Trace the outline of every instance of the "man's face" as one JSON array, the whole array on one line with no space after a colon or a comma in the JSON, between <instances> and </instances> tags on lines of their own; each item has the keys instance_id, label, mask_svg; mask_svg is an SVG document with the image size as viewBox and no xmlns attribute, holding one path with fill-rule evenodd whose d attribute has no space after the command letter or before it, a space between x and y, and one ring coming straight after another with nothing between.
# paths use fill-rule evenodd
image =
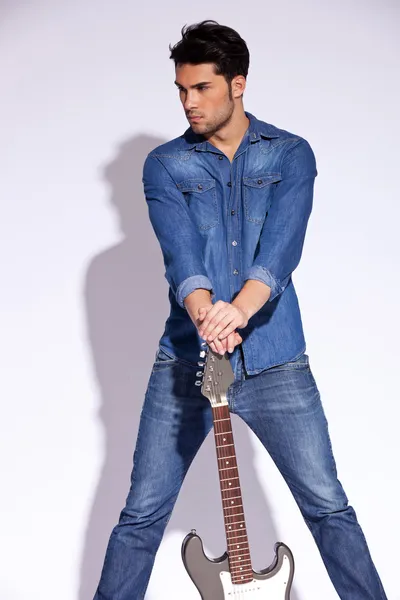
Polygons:
<instances>
[{"instance_id":1,"label":"man's face","mask_svg":"<svg viewBox=\"0 0 400 600\"><path fill-rule=\"evenodd\" d=\"M176 66L176 84L179 90L180 99L191 127L195 133L203 135L207 134L212 135L227 124L230 120L234 109L234 101L227 82L223 76L215 74L213 64L206 63L198 65L184 64Z\"/></svg>"}]
</instances>

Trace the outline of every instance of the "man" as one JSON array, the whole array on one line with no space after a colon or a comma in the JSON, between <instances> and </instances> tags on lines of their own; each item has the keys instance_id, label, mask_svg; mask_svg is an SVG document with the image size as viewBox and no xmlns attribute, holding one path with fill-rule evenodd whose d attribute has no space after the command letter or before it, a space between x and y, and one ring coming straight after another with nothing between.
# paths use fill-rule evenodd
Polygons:
<instances>
[{"instance_id":1,"label":"man","mask_svg":"<svg viewBox=\"0 0 400 600\"><path fill-rule=\"evenodd\" d=\"M325 416L307 355L298 301L291 276L299 262L312 205L314 179L317 173L313 151L305 139L259 120L243 109L243 97L250 58L245 41L233 30L210 20L182 29L182 39L171 50L179 96L191 127L182 136L153 150L145 160L143 182L151 221L163 252L171 309L150 377L141 416L129 495L109 542L96 600L143 600L156 553L187 470L213 423L209 403L194 384L201 341L205 340L215 352L228 352L236 378L227 395L231 410L243 418L266 447L286 481L317 544L335 589L342 600L380 600L386 597L355 514L337 477Z\"/></svg>"}]
</instances>

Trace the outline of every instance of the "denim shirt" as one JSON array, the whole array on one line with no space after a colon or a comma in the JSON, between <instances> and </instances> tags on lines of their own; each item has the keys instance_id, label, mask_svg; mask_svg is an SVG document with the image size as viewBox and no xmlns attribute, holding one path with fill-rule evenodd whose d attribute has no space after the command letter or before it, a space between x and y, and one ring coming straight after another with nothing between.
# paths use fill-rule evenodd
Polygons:
<instances>
[{"instance_id":1,"label":"denim shirt","mask_svg":"<svg viewBox=\"0 0 400 600\"><path fill-rule=\"evenodd\" d=\"M299 136L259 120L246 111L250 124L232 161L220 150L190 128L181 136L156 148L147 156L143 171L143 184L151 222L163 253L166 278L169 284L170 313L159 344L167 354L190 364L197 364L201 340L184 305L184 298L198 288L210 289L213 302L220 299L231 303L247 279L259 280L271 288L270 298L239 332L242 337L242 356L247 374L254 375L270 367L293 360L305 351L306 347L299 305L291 275L300 261L308 220L312 209L314 180L317 173L314 154L308 142ZM237 347L230 360L235 363Z\"/></svg>"}]
</instances>

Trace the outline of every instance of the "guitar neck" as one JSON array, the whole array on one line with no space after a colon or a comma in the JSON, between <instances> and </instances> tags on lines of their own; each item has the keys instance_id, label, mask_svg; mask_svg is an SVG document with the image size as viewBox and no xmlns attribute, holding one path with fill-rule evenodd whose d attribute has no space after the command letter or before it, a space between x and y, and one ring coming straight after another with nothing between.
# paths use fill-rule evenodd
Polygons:
<instances>
[{"instance_id":1,"label":"guitar neck","mask_svg":"<svg viewBox=\"0 0 400 600\"><path fill-rule=\"evenodd\" d=\"M214 426L214 431L223 510L230 570L233 583L245 583L253 580L249 546L242 499L230 414L228 404L212 407Z\"/></svg>"}]
</instances>

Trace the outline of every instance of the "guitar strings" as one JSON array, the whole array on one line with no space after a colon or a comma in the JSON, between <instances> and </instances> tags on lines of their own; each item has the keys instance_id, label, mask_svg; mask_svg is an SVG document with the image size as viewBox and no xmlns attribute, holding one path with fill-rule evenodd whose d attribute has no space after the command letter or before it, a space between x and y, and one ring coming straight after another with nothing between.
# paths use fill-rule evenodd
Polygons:
<instances>
[{"instance_id":1,"label":"guitar strings","mask_svg":"<svg viewBox=\"0 0 400 600\"><path fill-rule=\"evenodd\" d=\"M234 455L234 465L228 469L227 477L230 481L236 478L240 492L240 504L233 507L225 507L223 492L227 492L227 500L229 497L229 488L223 490L222 482L220 482L223 511L224 519L226 527L235 525L235 516L240 513L233 512L239 506L242 512L244 525L246 549L245 553L248 557L247 563L250 562L250 566L244 567L243 570L245 576L248 571L252 578L252 572L247 532L245 521L236 454L235 450ZM217 406L217 399L221 401L220 384L220 377L218 366L218 359L214 354L215 358L213 368L211 375L210 385L211 395L214 407L212 403L213 418L213 422L215 433L215 443L219 446L217 434L225 434L230 436L230 443L234 444L232 425L228 406L229 426L227 431L218 421L219 412L224 412L219 410L227 405ZM229 541L228 544L228 561L234 600L244 600L245 591L240 587L246 583L238 584L232 582L231 563L230 565ZM220 457L217 449L217 461L224 458L229 458L229 453L224 456L226 449L220 447ZM235 535L231 538L237 538L237 530L233 529ZM220 468L218 462L218 471L221 480ZM208 359L211 362L209 354ZM226 535L228 533L226 528Z\"/></svg>"}]
</instances>

